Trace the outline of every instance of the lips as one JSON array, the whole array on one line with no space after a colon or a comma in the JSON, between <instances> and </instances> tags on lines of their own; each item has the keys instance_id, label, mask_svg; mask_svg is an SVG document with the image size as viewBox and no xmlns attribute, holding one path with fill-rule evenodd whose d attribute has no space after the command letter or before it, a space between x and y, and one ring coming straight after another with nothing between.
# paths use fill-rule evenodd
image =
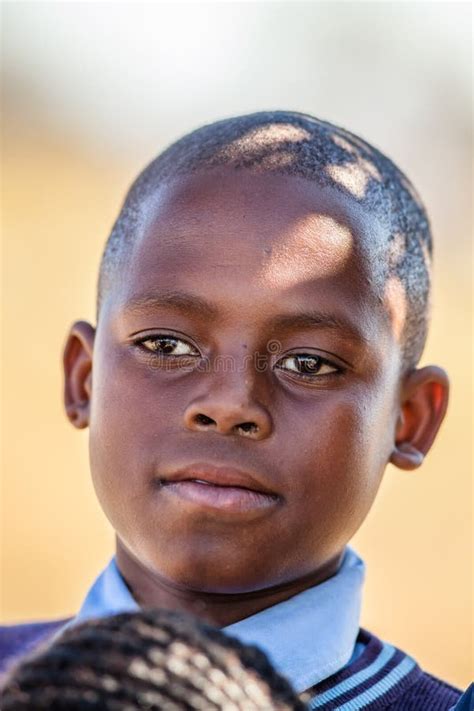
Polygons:
<instances>
[{"instance_id":1,"label":"lips","mask_svg":"<svg viewBox=\"0 0 474 711\"><path fill-rule=\"evenodd\" d=\"M228 512L239 513L265 509L276 505L281 497L262 482L261 478L251 473L234 468L199 463L184 467L161 476L159 480L162 490L194 505Z\"/></svg>"},{"instance_id":2,"label":"lips","mask_svg":"<svg viewBox=\"0 0 474 711\"><path fill-rule=\"evenodd\" d=\"M276 492L272 491L269 487L262 482L260 477L233 467L220 466L204 463L197 463L179 469L164 476L162 481L169 482L196 480L211 485L225 487L238 487L243 488L257 492L276 496Z\"/></svg>"}]
</instances>

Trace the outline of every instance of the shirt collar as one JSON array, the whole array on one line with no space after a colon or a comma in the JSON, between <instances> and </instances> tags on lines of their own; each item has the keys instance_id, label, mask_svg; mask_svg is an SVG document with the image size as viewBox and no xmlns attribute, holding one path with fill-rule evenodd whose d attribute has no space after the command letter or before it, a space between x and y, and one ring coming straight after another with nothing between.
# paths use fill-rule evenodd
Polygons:
<instances>
[{"instance_id":1,"label":"shirt collar","mask_svg":"<svg viewBox=\"0 0 474 711\"><path fill-rule=\"evenodd\" d=\"M335 673L347 664L353 655L358 634L362 589L366 566L352 548L346 548L340 568L333 577L286 600L227 627L223 630L245 643L257 645L266 653L277 670L287 678L299 694ZM114 557L96 580L89 591L77 616L70 622L69 626L93 617L100 617L139 609L118 569Z\"/></svg>"}]
</instances>

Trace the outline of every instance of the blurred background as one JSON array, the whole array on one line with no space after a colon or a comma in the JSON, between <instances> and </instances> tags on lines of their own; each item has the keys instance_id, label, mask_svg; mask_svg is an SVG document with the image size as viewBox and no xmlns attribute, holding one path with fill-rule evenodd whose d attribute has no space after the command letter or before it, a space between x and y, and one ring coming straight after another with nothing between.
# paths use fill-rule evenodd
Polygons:
<instances>
[{"instance_id":1,"label":"blurred background","mask_svg":"<svg viewBox=\"0 0 474 711\"><path fill-rule=\"evenodd\" d=\"M92 581L114 552L113 534L96 501L88 472L87 431L75 431L63 415L61 353L69 324L78 317L94 320L95 282L101 250L129 183L146 162L177 137L201 124L235 114L282 107L311 113L360 134L394 159L418 187L431 216L436 246L434 308L430 339L423 360L445 366L452 379L452 396L448 418L423 468L415 473L388 468L377 503L353 543L369 566L362 624L416 657L423 667L455 684L466 686L473 676L472 614L471 364L472 360L471 293L471 5L467 2L332 2L96 3L3 2L2 6L3 172L3 359L4 369L3 458L2 622L24 621L74 614Z\"/></svg>"}]
</instances>

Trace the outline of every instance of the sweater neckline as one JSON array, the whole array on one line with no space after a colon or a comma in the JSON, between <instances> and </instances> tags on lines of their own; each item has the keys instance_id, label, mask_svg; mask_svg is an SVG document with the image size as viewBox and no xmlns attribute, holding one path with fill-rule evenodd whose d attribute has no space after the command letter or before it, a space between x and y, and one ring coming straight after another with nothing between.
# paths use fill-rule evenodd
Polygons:
<instances>
[{"instance_id":1,"label":"sweater neckline","mask_svg":"<svg viewBox=\"0 0 474 711\"><path fill-rule=\"evenodd\" d=\"M353 662L323 681L311 688L307 693L309 697L309 708L319 711L329 711L336 708L340 711L369 708L374 711L385 708L402 694L420 678L422 671L414 659L397 648L381 640L364 629L360 629L357 641L366 647L357 659Z\"/></svg>"}]
</instances>

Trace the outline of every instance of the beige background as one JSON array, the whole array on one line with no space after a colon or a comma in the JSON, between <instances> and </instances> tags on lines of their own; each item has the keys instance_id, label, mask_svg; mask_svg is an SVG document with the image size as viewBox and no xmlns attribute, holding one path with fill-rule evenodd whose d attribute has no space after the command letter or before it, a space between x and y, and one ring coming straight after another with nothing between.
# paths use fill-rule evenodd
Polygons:
<instances>
[{"instance_id":1,"label":"beige background","mask_svg":"<svg viewBox=\"0 0 474 711\"><path fill-rule=\"evenodd\" d=\"M353 543L369 564L362 624L414 655L426 669L464 687L473 676L472 635L471 342L471 222L470 5L466 3L260 3L126 4L3 3L3 259L4 354L2 600L2 621L41 619L75 612L91 582L113 552L113 535L96 502L88 474L87 432L77 432L67 423L62 410L61 352L69 323L80 316L93 320L96 271L101 250L128 183L140 168L170 141L199 124L231 114L276 107L308 111L360 133L394 158L415 182L431 213L436 243L435 304L431 335L423 361L442 364L452 376L452 397L448 418L422 470L408 474L389 468L375 507Z\"/></svg>"}]
</instances>

